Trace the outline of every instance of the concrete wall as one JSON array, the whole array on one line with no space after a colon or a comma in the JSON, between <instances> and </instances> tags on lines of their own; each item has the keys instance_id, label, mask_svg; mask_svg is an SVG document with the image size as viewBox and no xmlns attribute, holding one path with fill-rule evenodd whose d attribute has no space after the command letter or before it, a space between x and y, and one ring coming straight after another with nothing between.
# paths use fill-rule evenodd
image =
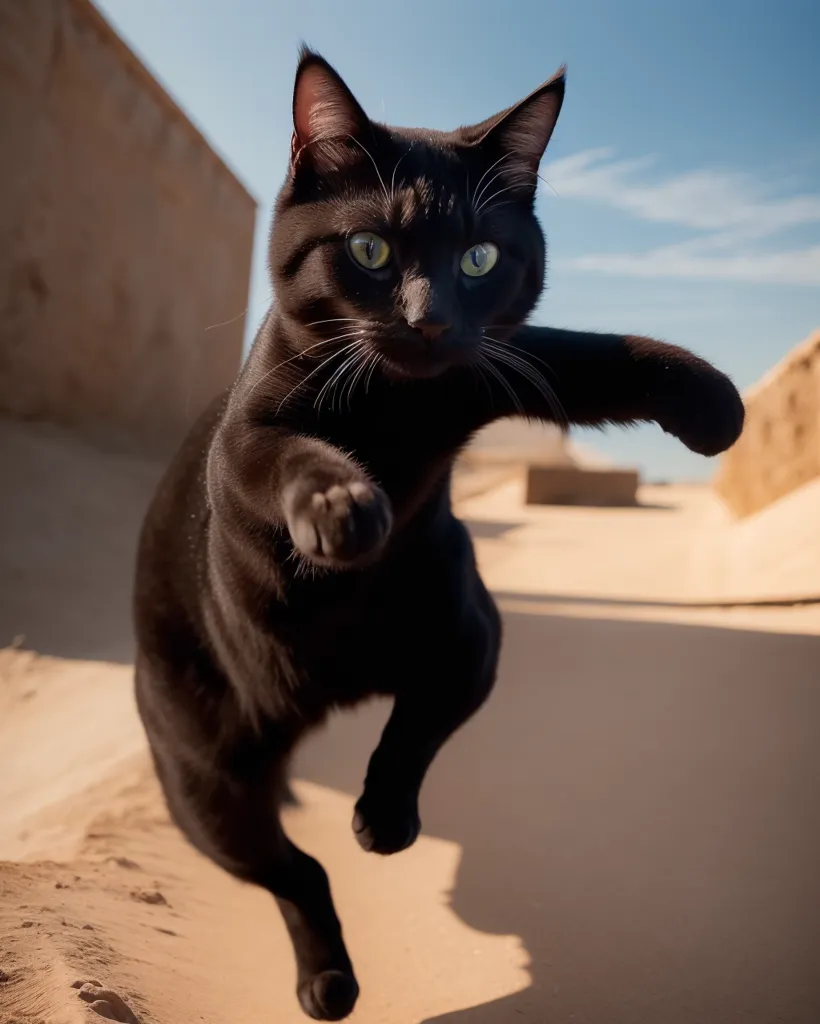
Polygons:
<instances>
[{"instance_id":1,"label":"concrete wall","mask_svg":"<svg viewBox=\"0 0 820 1024\"><path fill-rule=\"evenodd\" d=\"M211 396L230 382L240 363L256 206L251 196L88 0L0 0L0 412L10 416L43 419L74 427L99 427L160 449L172 444ZM208 331L207 327L233 318L231 325Z\"/></svg>"},{"instance_id":2,"label":"concrete wall","mask_svg":"<svg viewBox=\"0 0 820 1024\"><path fill-rule=\"evenodd\" d=\"M816 331L796 348L744 396L747 412L746 426L740 440L723 458L715 483L717 491L736 515L745 516L754 513L820 475L820 331Z\"/></svg>"}]
</instances>

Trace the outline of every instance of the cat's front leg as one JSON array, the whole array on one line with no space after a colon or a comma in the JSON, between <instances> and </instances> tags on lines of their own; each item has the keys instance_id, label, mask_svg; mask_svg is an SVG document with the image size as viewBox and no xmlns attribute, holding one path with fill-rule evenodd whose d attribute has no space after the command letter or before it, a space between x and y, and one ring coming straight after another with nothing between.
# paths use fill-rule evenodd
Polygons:
<instances>
[{"instance_id":1,"label":"cat's front leg","mask_svg":"<svg viewBox=\"0 0 820 1024\"><path fill-rule=\"evenodd\" d=\"M645 337L570 331L544 327L524 326L505 342L496 342L493 349L496 373L503 373L509 388L494 384L496 409L503 408L508 416L516 412L565 425L598 425L608 423L656 422L696 453L712 457L727 449L738 439L744 424L744 408L739 393L729 378L710 364L683 348Z\"/></svg>"},{"instance_id":2,"label":"cat's front leg","mask_svg":"<svg viewBox=\"0 0 820 1024\"><path fill-rule=\"evenodd\" d=\"M286 432L280 429L230 424L215 447L213 457L220 460L224 470L220 477L220 493L212 496L214 503L230 515L241 509L243 518L286 527L296 551L317 566L339 570L361 567L374 561L382 551L392 528L393 516L389 498L356 461L336 447L320 439ZM232 454L230 459L224 457L227 450Z\"/></svg>"}]
</instances>

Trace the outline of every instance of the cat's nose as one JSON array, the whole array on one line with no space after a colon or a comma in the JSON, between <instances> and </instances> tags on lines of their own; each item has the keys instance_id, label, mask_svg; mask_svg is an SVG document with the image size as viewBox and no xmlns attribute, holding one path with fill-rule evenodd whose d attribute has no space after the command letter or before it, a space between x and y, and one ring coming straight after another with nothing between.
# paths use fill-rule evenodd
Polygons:
<instances>
[{"instance_id":1,"label":"cat's nose","mask_svg":"<svg viewBox=\"0 0 820 1024\"><path fill-rule=\"evenodd\" d=\"M422 319L411 322L411 326L420 332L425 339L429 341L434 341L440 337L451 325L438 319Z\"/></svg>"}]
</instances>

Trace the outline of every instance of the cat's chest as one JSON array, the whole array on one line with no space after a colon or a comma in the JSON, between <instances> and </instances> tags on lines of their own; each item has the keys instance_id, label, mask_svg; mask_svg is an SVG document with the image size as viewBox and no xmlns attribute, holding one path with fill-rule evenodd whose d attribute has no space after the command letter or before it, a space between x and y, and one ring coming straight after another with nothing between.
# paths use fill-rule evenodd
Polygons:
<instances>
[{"instance_id":1,"label":"cat's chest","mask_svg":"<svg viewBox=\"0 0 820 1024\"><path fill-rule=\"evenodd\" d=\"M444 405L435 391L417 391L413 402L397 387L395 401L386 401L362 414L339 418L330 424L326 439L354 457L373 477L395 502L416 501L429 495L448 473L456 456L471 434L467 416L454 405Z\"/></svg>"},{"instance_id":2,"label":"cat's chest","mask_svg":"<svg viewBox=\"0 0 820 1024\"><path fill-rule=\"evenodd\" d=\"M483 589L475 569L470 542L460 523L448 516L443 524L436 514L398 549L370 572L353 575L342 574L313 589L291 630L288 645L299 663L303 677L338 703L354 702L374 693L392 693L399 681L416 676L445 645L458 642L474 609L480 614Z\"/></svg>"},{"instance_id":3,"label":"cat's chest","mask_svg":"<svg viewBox=\"0 0 820 1024\"><path fill-rule=\"evenodd\" d=\"M353 456L390 498L397 523L405 523L446 486L458 450L453 446L431 443L425 438L405 434L389 435L385 434L342 448Z\"/></svg>"},{"instance_id":4,"label":"cat's chest","mask_svg":"<svg viewBox=\"0 0 820 1024\"><path fill-rule=\"evenodd\" d=\"M395 661L400 651L406 650L418 628L417 617L399 594L385 595L381 588L362 588L350 592L343 600L323 600L317 596L283 631L277 631L279 641L284 639L294 673L322 704L353 704L373 694L391 692Z\"/></svg>"}]
</instances>

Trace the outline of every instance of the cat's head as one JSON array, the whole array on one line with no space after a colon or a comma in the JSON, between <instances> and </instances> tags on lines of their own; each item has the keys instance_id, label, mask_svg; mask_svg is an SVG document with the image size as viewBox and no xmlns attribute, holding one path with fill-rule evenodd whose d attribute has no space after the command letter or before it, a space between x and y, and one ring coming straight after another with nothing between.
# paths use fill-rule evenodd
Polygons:
<instances>
[{"instance_id":1,"label":"cat's head","mask_svg":"<svg viewBox=\"0 0 820 1024\"><path fill-rule=\"evenodd\" d=\"M477 125L448 132L393 128L370 120L338 74L319 55L303 49L295 81L293 105L294 128L289 173L277 203L271 239L270 262L278 308L301 349L320 341L366 355L390 377L431 377L456 364L474 361L489 338L503 340L531 313L544 284L545 242L533 210L539 163L555 126L564 96L564 70L519 103Z\"/></svg>"}]
</instances>

